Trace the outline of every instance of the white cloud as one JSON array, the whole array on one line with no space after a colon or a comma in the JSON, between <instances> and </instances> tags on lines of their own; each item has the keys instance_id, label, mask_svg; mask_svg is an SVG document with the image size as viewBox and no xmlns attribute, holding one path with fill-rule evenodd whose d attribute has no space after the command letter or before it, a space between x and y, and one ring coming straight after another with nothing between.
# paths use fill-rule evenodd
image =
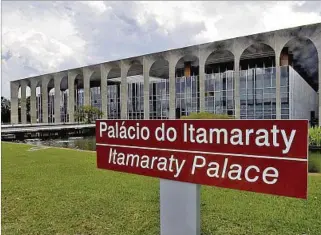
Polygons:
<instances>
[{"instance_id":1,"label":"white cloud","mask_svg":"<svg viewBox=\"0 0 321 235\"><path fill-rule=\"evenodd\" d=\"M268 9L264 12L263 17L264 26L266 30L272 30L276 29L276 27L280 28L293 27L298 26L304 24L308 24L317 23L321 21L321 15L316 12L294 12L293 7L302 5L302 2L276 2L272 7Z\"/></svg>"},{"instance_id":2,"label":"white cloud","mask_svg":"<svg viewBox=\"0 0 321 235\"><path fill-rule=\"evenodd\" d=\"M42 5L28 5L22 2L19 8L18 5L4 3L2 20L2 57L6 57L2 61L3 68L2 79L2 90L4 95L8 96L9 81L25 77L37 75L63 69L67 69L70 66L76 66L87 62L84 55L86 42L82 38L77 35L77 31L68 15L59 11L55 8L41 9Z\"/></svg>"},{"instance_id":3,"label":"white cloud","mask_svg":"<svg viewBox=\"0 0 321 235\"><path fill-rule=\"evenodd\" d=\"M87 1L83 2L80 2L88 6L92 9L92 11L98 14L102 14L103 13L108 9L104 3L105 2L93 1Z\"/></svg>"},{"instance_id":4,"label":"white cloud","mask_svg":"<svg viewBox=\"0 0 321 235\"><path fill-rule=\"evenodd\" d=\"M9 81L25 77L116 59L196 44L255 33L317 22L321 22L320 7L302 2L221 2L217 1L209 2L109 2L90 1L82 2L62 2L11 2L5 1L2 7L2 76L3 94L9 97Z\"/></svg>"}]
</instances>

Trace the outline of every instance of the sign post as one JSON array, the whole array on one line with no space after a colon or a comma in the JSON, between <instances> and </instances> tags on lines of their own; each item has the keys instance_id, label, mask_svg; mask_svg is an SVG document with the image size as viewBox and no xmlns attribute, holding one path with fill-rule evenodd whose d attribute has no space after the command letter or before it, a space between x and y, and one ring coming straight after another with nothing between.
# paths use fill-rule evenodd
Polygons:
<instances>
[{"instance_id":1,"label":"sign post","mask_svg":"<svg viewBox=\"0 0 321 235\"><path fill-rule=\"evenodd\" d=\"M199 185L208 185L226 188L305 199L307 198L307 182L308 130L308 122L304 120L96 120L96 140L97 168L155 177L167 180L161 182L161 200L169 200L166 196L169 190L178 195L177 200L161 202L161 234L199 234L200 230L199 199ZM176 188L174 181L185 182L184 186ZM188 208L183 208L189 199L191 203ZM185 199L184 204L179 201L180 197ZM176 214L185 210L185 214ZM196 192L197 196L190 192Z\"/></svg>"},{"instance_id":2,"label":"sign post","mask_svg":"<svg viewBox=\"0 0 321 235\"><path fill-rule=\"evenodd\" d=\"M169 180L161 179L160 182L160 229L161 235L170 235L174 234L181 235L200 235L200 185L198 184L189 183L173 181Z\"/></svg>"}]
</instances>

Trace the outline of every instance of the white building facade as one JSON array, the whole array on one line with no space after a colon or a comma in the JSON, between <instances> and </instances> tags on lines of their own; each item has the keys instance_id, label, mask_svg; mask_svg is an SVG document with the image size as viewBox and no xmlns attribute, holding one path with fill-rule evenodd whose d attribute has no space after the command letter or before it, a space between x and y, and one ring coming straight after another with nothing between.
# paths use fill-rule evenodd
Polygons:
<instances>
[{"instance_id":1,"label":"white building facade","mask_svg":"<svg viewBox=\"0 0 321 235\"><path fill-rule=\"evenodd\" d=\"M103 118L114 119L176 119L194 112L207 112L232 115L236 118L243 119L309 119L312 124L315 119L321 126L321 96L318 92L321 82L321 24L319 23L220 41L198 45L93 65L17 80L11 82L11 123L72 123L77 122L75 115L78 108L84 105L90 105L98 108L103 114ZM30 87L30 109L27 109L27 87Z\"/></svg>"}]
</instances>

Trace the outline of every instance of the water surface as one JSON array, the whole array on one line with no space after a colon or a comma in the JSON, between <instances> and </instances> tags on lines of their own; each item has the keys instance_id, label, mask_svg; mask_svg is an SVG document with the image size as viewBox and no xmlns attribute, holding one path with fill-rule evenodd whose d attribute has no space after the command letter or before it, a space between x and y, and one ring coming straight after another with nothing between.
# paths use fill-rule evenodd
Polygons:
<instances>
[{"instance_id":1,"label":"water surface","mask_svg":"<svg viewBox=\"0 0 321 235\"><path fill-rule=\"evenodd\" d=\"M85 137L72 137L61 139L48 139L44 140L38 139L27 139L22 142L24 143L36 145L40 145L58 147L75 149L86 150L90 150L95 151L96 147L95 136L87 136Z\"/></svg>"}]
</instances>

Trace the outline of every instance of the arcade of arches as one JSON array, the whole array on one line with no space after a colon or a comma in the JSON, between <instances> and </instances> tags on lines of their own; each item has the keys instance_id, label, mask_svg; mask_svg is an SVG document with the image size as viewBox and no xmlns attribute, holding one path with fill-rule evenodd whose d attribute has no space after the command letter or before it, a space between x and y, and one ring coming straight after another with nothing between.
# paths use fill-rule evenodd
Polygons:
<instances>
[{"instance_id":1,"label":"arcade of arches","mask_svg":"<svg viewBox=\"0 0 321 235\"><path fill-rule=\"evenodd\" d=\"M316 124L320 118L319 113L318 94L320 75L320 63L316 47L311 40L303 38L288 40L278 56L272 47L264 43L254 43L245 48L239 56L235 56L230 50L224 49L215 50L202 60L197 56L190 54L178 56L176 60L169 60L165 57L154 59L145 59L115 64L111 66L99 65L72 71L26 79L11 83L12 103L11 123L55 123L76 122L74 113L77 108L84 105L90 105L98 108L103 112L104 118L113 119L123 118L130 119L164 119L179 118L192 112L204 111L214 113L231 115L243 119L309 119L311 124Z\"/></svg>"}]
</instances>

